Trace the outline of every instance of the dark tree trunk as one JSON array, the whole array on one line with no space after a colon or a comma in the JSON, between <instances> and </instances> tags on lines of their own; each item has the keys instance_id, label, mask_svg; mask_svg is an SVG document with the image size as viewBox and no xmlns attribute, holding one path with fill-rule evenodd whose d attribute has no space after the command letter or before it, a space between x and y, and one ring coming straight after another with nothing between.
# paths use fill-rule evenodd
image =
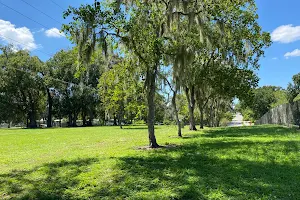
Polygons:
<instances>
[{"instance_id":1,"label":"dark tree trunk","mask_svg":"<svg viewBox=\"0 0 300 200\"><path fill-rule=\"evenodd\" d=\"M28 128L37 128L36 118L35 113L34 111L30 111L28 114L29 118L29 121Z\"/></svg>"},{"instance_id":2,"label":"dark tree trunk","mask_svg":"<svg viewBox=\"0 0 300 200\"><path fill-rule=\"evenodd\" d=\"M195 98L194 87L192 87L190 93L189 90L186 86L186 95L188 103L189 113L189 122L190 124L189 129L192 130L196 131L197 130L196 128L194 115L195 103Z\"/></svg>"},{"instance_id":3,"label":"dark tree trunk","mask_svg":"<svg viewBox=\"0 0 300 200\"><path fill-rule=\"evenodd\" d=\"M220 127L220 119L218 118L216 122L216 126L219 127Z\"/></svg>"},{"instance_id":4,"label":"dark tree trunk","mask_svg":"<svg viewBox=\"0 0 300 200\"><path fill-rule=\"evenodd\" d=\"M121 107L118 115L118 123L121 129L123 128L122 126L123 116L122 118L123 114L123 110L122 112L123 108L124 107L120 106Z\"/></svg>"},{"instance_id":5,"label":"dark tree trunk","mask_svg":"<svg viewBox=\"0 0 300 200\"><path fill-rule=\"evenodd\" d=\"M155 97L155 87L156 74L157 66L154 67L156 68L152 70L154 71L148 71L147 74L147 79L148 77L147 84L147 95L148 113L148 119L147 117L148 127L149 145L152 148L158 148L159 146L157 143L154 130L155 114L155 105L154 101Z\"/></svg>"},{"instance_id":6,"label":"dark tree trunk","mask_svg":"<svg viewBox=\"0 0 300 200\"><path fill-rule=\"evenodd\" d=\"M114 121L113 125L116 126L117 126L117 118L115 113L114 116Z\"/></svg>"},{"instance_id":7,"label":"dark tree trunk","mask_svg":"<svg viewBox=\"0 0 300 200\"><path fill-rule=\"evenodd\" d=\"M120 127L120 129L124 128L122 126L122 118L120 114L119 116L118 123Z\"/></svg>"},{"instance_id":8,"label":"dark tree trunk","mask_svg":"<svg viewBox=\"0 0 300 200\"><path fill-rule=\"evenodd\" d=\"M77 120L78 114L76 113L74 113L72 126L75 127L77 127Z\"/></svg>"},{"instance_id":9,"label":"dark tree trunk","mask_svg":"<svg viewBox=\"0 0 300 200\"><path fill-rule=\"evenodd\" d=\"M217 99L216 101L215 114L215 126L218 127L219 127L220 118L219 115L220 103Z\"/></svg>"},{"instance_id":10,"label":"dark tree trunk","mask_svg":"<svg viewBox=\"0 0 300 200\"><path fill-rule=\"evenodd\" d=\"M83 124L81 125L85 127L87 123L85 111L84 113L83 111L82 116Z\"/></svg>"},{"instance_id":11,"label":"dark tree trunk","mask_svg":"<svg viewBox=\"0 0 300 200\"><path fill-rule=\"evenodd\" d=\"M69 120L68 123L68 127L72 127L73 123L72 118L72 114L70 112L68 115Z\"/></svg>"},{"instance_id":12,"label":"dark tree trunk","mask_svg":"<svg viewBox=\"0 0 300 200\"><path fill-rule=\"evenodd\" d=\"M211 103L210 110L210 127L213 127L213 106Z\"/></svg>"},{"instance_id":13,"label":"dark tree trunk","mask_svg":"<svg viewBox=\"0 0 300 200\"><path fill-rule=\"evenodd\" d=\"M180 120L179 119L178 112L176 104L176 95L177 91L173 91L172 103L173 105L174 113L176 118L176 122L178 127L178 136L181 137L182 137L181 126Z\"/></svg>"},{"instance_id":14,"label":"dark tree trunk","mask_svg":"<svg viewBox=\"0 0 300 200\"><path fill-rule=\"evenodd\" d=\"M89 116L88 126L93 126L93 123L94 115L93 111L88 112L90 113Z\"/></svg>"},{"instance_id":15,"label":"dark tree trunk","mask_svg":"<svg viewBox=\"0 0 300 200\"><path fill-rule=\"evenodd\" d=\"M215 118L214 111L212 111L212 126L215 127Z\"/></svg>"},{"instance_id":16,"label":"dark tree trunk","mask_svg":"<svg viewBox=\"0 0 300 200\"><path fill-rule=\"evenodd\" d=\"M49 88L47 88L47 92L48 104L47 119L47 127L52 127L52 114L53 100L51 96L51 94Z\"/></svg>"},{"instance_id":17,"label":"dark tree trunk","mask_svg":"<svg viewBox=\"0 0 300 200\"><path fill-rule=\"evenodd\" d=\"M203 129L204 127L204 108L203 107L199 105L200 117L200 129Z\"/></svg>"},{"instance_id":18,"label":"dark tree trunk","mask_svg":"<svg viewBox=\"0 0 300 200\"><path fill-rule=\"evenodd\" d=\"M35 103L33 101L31 94L29 94L29 99L30 111L28 113L29 119L29 123L28 128L37 128L36 117Z\"/></svg>"}]
</instances>

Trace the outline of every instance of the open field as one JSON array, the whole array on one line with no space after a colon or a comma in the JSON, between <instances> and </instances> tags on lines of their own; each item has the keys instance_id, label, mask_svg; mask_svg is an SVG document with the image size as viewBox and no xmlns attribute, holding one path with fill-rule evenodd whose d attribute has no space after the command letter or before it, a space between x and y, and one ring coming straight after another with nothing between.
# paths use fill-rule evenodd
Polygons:
<instances>
[{"instance_id":1,"label":"open field","mask_svg":"<svg viewBox=\"0 0 300 200\"><path fill-rule=\"evenodd\" d=\"M126 127L122 130L116 127L72 128L58 129L26 130L6 129L0 130L0 199L126 199L270 199L300 199L300 132L294 130L276 126L264 126L215 129L206 129L205 131L189 132L186 126L183 132L185 138L176 138L176 127L161 126L156 127L158 143L163 145L176 143L177 147L154 150L138 150L137 147L147 145L147 130L145 126Z\"/></svg>"}]
</instances>

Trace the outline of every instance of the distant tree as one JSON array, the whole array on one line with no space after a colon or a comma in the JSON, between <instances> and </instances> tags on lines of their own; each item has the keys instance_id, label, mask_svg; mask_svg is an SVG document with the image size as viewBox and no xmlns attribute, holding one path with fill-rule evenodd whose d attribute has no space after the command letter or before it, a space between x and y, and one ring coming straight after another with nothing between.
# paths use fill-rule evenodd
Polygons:
<instances>
[{"instance_id":1,"label":"distant tree","mask_svg":"<svg viewBox=\"0 0 300 200\"><path fill-rule=\"evenodd\" d=\"M299 101L300 89L300 73L294 75L292 79L293 79L293 83L289 83L287 89L287 94L288 100L293 106L296 105L296 109L293 114L297 125L299 126L299 130L300 128L300 115L299 102L295 102L298 101Z\"/></svg>"},{"instance_id":2,"label":"distant tree","mask_svg":"<svg viewBox=\"0 0 300 200\"><path fill-rule=\"evenodd\" d=\"M273 86L262 86L264 87L257 88L252 90L252 94L248 98L241 101L241 109L248 110L246 109L250 109L252 110L254 119L258 119L264 115L266 113L272 108L272 105L275 105L279 103L276 103L282 101L282 99L276 99L276 95L274 94L280 93L277 91L281 91L283 90L279 87Z\"/></svg>"},{"instance_id":3,"label":"distant tree","mask_svg":"<svg viewBox=\"0 0 300 200\"><path fill-rule=\"evenodd\" d=\"M132 119L140 118L140 112L145 106L145 100L143 90L143 84L138 71L136 71L136 63L132 62L129 59L120 61L105 72L103 74L100 79L98 86L102 102L107 112L111 114L113 117L118 119L118 124L122 129L122 123L125 117L132 122Z\"/></svg>"},{"instance_id":4,"label":"distant tree","mask_svg":"<svg viewBox=\"0 0 300 200\"><path fill-rule=\"evenodd\" d=\"M276 102L271 104L271 108L274 108L280 105L288 103L288 94L287 90L283 89L279 87L277 87L279 88L274 91L274 95L276 100Z\"/></svg>"},{"instance_id":5,"label":"distant tree","mask_svg":"<svg viewBox=\"0 0 300 200\"><path fill-rule=\"evenodd\" d=\"M287 94L288 100L289 102L293 102L298 99L294 99L300 94L300 73L297 74L292 77L293 83L289 83L287 89Z\"/></svg>"},{"instance_id":6,"label":"distant tree","mask_svg":"<svg viewBox=\"0 0 300 200\"><path fill-rule=\"evenodd\" d=\"M37 120L39 119L41 111L45 106L43 101L44 91L44 85L41 74L43 63L36 57L30 56L29 52L21 50L16 52L9 47L1 47L2 54L0 56L1 69L0 78L0 83L1 105L6 108L2 110L11 113L6 115L6 120L11 121L15 118L18 119L26 119L27 123L27 127L32 128L37 128Z\"/></svg>"},{"instance_id":7,"label":"distant tree","mask_svg":"<svg viewBox=\"0 0 300 200\"><path fill-rule=\"evenodd\" d=\"M83 126L92 125L93 118L96 116L96 108L100 103L100 99L97 91L97 87L104 63L102 61L102 56L95 55L91 58L91 62L84 67L86 68L79 73L77 69L78 65L76 56L77 52L77 48L65 51L63 50L56 53L46 64L45 75L44 79L46 80L47 90L51 91L51 93L48 97L48 103L50 97L54 101L53 106L53 112L56 117L61 118L66 116L69 120L69 126L76 126L76 121L80 116L83 121Z\"/></svg>"}]
</instances>

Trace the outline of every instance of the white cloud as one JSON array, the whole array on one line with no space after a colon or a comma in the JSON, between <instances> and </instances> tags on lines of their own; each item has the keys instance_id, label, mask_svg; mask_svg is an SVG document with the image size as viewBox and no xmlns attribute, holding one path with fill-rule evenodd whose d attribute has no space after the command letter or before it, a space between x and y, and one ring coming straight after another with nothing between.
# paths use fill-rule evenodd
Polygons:
<instances>
[{"instance_id":1,"label":"white cloud","mask_svg":"<svg viewBox=\"0 0 300 200\"><path fill-rule=\"evenodd\" d=\"M277 57L273 57L272 60L277 60L278 58Z\"/></svg>"},{"instance_id":2,"label":"white cloud","mask_svg":"<svg viewBox=\"0 0 300 200\"><path fill-rule=\"evenodd\" d=\"M47 37L53 37L58 38L65 37L65 34L61 32L60 31L60 30L56 28L53 28L46 30L45 33Z\"/></svg>"},{"instance_id":3,"label":"white cloud","mask_svg":"<svg viewBox=\"0 0 300 200\"><path fill-rule=\"evenodd\" d=\"M287 25L283 25L278 27L271 33L271 37L274 42L287 43L295 42L296 41L300 40L300 26L294 26L291 24Z\"/></svg>"},{"instance_id":4,"label":"white cloud","mask_svg":"<svg viewBox=\"0 0 300 200\"><path fill-rule=\"evenodd\" d=\"M6 42L14 45L16 49L33 50L38 48L38 46L35 42L32 32L26 27L24 27L16 28L15 25L8 21L7 21L0 19L0 39L1 39Z\"/></svg>"},{"instance_id":5,"label":"white cloud","mask_svg":"<svg viewBox=\"0 0 300 200\"><path fill-rule=\"evenodd\" d=\"M287 52L284 56L285 58L294 57L299 57L300 55L300 50L299 49L295 49L295 50L291 52Z\"/></svg>"}]
</instances>

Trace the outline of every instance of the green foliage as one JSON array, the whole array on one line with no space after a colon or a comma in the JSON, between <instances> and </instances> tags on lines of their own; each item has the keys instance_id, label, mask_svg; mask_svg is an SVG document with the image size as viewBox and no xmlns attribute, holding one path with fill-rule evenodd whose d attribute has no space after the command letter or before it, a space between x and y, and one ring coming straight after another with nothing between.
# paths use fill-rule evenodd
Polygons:
<instances>
[{"instance_id":1,"label":"green foliage","mask_svg":"<svg viewBox=\"0 0 300 200\"><path fill-rule=\"evenodd\" d=\"M143 91L143 83L140 79L140 74L136 67L136 63L131 60L123 60L122 61L120 57L120 61L110 69L103 73L100 79L98 86L99 90L99 94L101 98L102 103L106 110L111 116L118 115L119 120L126 118L127 120L140 119L144 118L145 108L145 99Z\"/></svg>"},{"instance_id":2,"label":"green foliage","mask_svg":"<svg viewBox=\"0 0 300 200\"><path fill-rule=\"evenodd\" d=\"M147 139L145 135L146 126L128 126L121 130L115 127L54 129L32 130L25 129L11 130L0 130L0 198L5 199L200 199L300 199L299 187L300 179L299 169L300 163L299 156L300 134L295 130L277 126L259 126L249 127L204 129L204 131L188 132L185 126L182 133L189 136L184 139L172 137L176 131L176 126L156 126L157 136L162 143L174 144L158 150L145 150L136 148L146 145ZM30 159L27 158L30 151Z\"/></svg>"},{"instance_id":3,"label":"green foliage","mask_svg":"<svg viewBox=\"0 0 300 200\"><path fill-rule=\"evenodd\" d=\"M129 53L138 59L140 72L145 76L145 92L148 105L148 126L153 130L153 122L162 120L159 108L154 116L155 111L154 101L156 81L158 73L166 66L172 65L172 75L176 91L181 87L191 92L188 103L192 114L194 110L194 90L197 94L198 106L202 114L209 98L216 100L215 115L218 122L224 109L219 109L220 102L228 101L236 96L245 96L251 88L257 84L257 78L252 70L259 68L258 60L264 53L264 48L271 44L270 34L262 31L258 23L255 2L251 0L247 1L219 1L216 7L213 0L202 2L194 2L182 0L152 1L143 2L136 0L129 1L96 1L90 5L82 5L78 8L71 7L64 13L64 17L73 17L68 24L63 25L63 29L79 47L79 61L81 57L81 49L87 49L89 53L82 53L89 56L96 43L101 45L106 54L108 41L117 51ZM150 131L152 136L154 140L154 131ZM111 106L116 110L115 102ZM119 96L114 100L123 98Z\"/></svg>"},{"instance_id":4,"label":"green foliage","mask_svg":"<svg viewBox=\"0 0 300 200\"><path fill-rule=\"evenodd\" d=\"M26 51L14 51L10 45L5 47L1 47L2 54L0 56L0 67L1 65L0 74L0 121L12 122L29 121L28 127L37 128L36 120L39 120L38 115L46 104L42 101L45 90L41 72L42 72L43 63L37 57L33 57Z\"/></svg>"},{"instance_id":5,"label":"green foliage","mask_svg":"<svg viewBox=\"0 0 300 200\"><path fill-rule=\"evenodd\" d=\"M300 73L299 73L293 76L293 83L289 83L287 89L287 93L288 101L291 103L298 100L300 98L298 97L300 93Z\"/></svg>"},{"instance_id":6,"label":"green foliage","mask_svg":"<svg viewBox=\"0 0 300 200\"><path fill-rule=\"evenodd\" d=\"M266 113L272 108L285 103L287 102L286 93L286 91L279 87L273 86L264 86L259 88L253 89L251 98L245 99L241 101L241 108L240 108L242 113L246 112L248 116L249 114L249 119L251 122L254 117L254 119L258 119L261 117ZM252 111L251 113L249 110L250 108Z\"/></svg>"},{"instance_id":7,"label":"green foliage","mask_svg":"<svg viewBox=\"0 0 300 200\"><path fill-rule=\"evenodd\" d=\"M66 51L63 50L57 53L46 63L47 69L45 73L45 79L46 79L48 88L52 88L53 92L53 113L56 118L61 118L65 117L69 119L69 126L76 126L76 121L81 113L81 119L84 119L84 125L88 125L86 117L89 117L89 123L99 114L98 109L100 101L97 91L97 87L99 80L99 78L102 73L104 66L103 60L101 54L91 58L91 62L87 65L85 65L85 71L80 73L80 77L77 77L77 68L76 57L77 49L76 48Z\"/></svg>"},{"instance_id":8,"label":"green foliage","mask_svg":"<svg viewBox=\"0 0 300 200\"><path fill-rule=\"evenodd\" d=\"M165 119L163 122L164 125L175 125L176 124L174 120L170 121L172 120Z\"/></svg>"},{"instance_id":9,"label":"green foliage","mask_svg":"<svg viewBox=\"0 0 300 200\"><path fill-rule=\"evenodd\" d=\"M245 121L249 121L254 122L255 121L254 112L249 108L245 108L247 109L242 110L243 120Z\"/></svg>"},{"instance_id":10,"label":"green foliage","mask_svg":"<svg viewBox=\"0 0 300 200\"><path fill-rule=\"evenodd\" d=\"M294 99L293 101L295 102L300 100L300 94L298 94Z\"/></svg>"},{"instance_id":11,"label":"green foliage","mask_svg":"<svg viewBox=\"0 0 300 200\"><path fill-rule=\"evenodd\" d=\"M275 103L273 103L271 104L271 108L274 108L280 105L288 103L287 95L287 91L283 89L279 89L279 90L274 91Z\"/></svg>"},{"instance_id":12,"label":"green foliage","mask_svg":"<svg viewBox=\"0 0 300 200\"><path fill-rule=\"evenodd\" d=\"M144 120L134 120L134 124L137 125L145 125L146 124Z\"/></svg>"},{"instance_id":13,"label":"green foliage","mask_svg":"<svg viewBox=\"0 0 300 200\"><path fill-rule=\"evenodd\" d=\"M221 118L220 123L220 127L224 127L228 126L228 124L232 121L227 119L228 118Z\"/></svg>"}]
</instances>

